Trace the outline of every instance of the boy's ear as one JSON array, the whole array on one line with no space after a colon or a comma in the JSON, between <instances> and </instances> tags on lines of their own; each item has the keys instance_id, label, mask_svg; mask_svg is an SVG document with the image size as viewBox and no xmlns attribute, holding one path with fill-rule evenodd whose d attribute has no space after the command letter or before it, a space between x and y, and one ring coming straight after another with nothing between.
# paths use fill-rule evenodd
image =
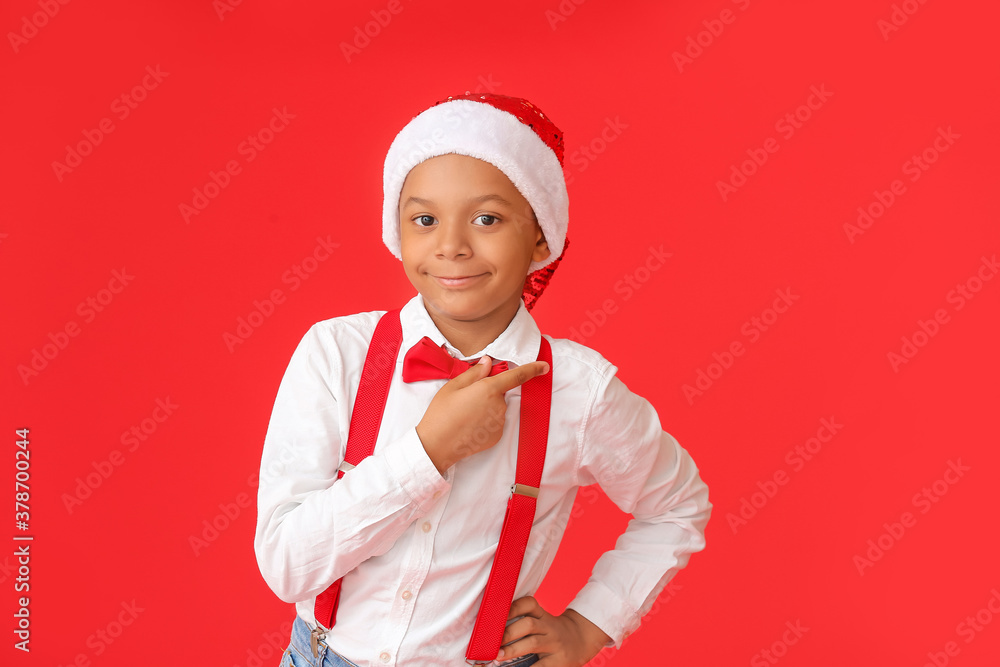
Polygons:
<instances>
[{"instance_id":1,"label":"boy's ear","mask_svg":"<svg viewBox=\"0 0 1000 667\"><path fill-rule=\"evenodd\" d=\"M536 241L532 255L532 261L542 261L548 258L551 253L543 233L539 227L537 231Z\"/></svg>"}]
</instances>

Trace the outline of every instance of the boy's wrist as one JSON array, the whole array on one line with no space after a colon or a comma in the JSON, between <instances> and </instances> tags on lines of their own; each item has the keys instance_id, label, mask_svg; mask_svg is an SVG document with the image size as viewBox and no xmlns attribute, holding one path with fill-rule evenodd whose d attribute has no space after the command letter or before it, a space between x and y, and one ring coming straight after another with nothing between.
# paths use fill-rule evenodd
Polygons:
<instances>
[{"instance_id":1,"label":"boy's wrist","mask_svg":"<svg viewBox=\"0 0 1000 667\"><path fill-rule=\"evenodd\" d=\"M428 438L426 434L421 432L421 426L419 423L415 429L417 435L429 459L441 475L444 476L446 472L455 462L447 458L438 448L435 442L432 438Z\"/></svg>"},{"instance_id":2,"label":"boy's wrist","mask_svg":"<svg viewBox=\"0 0 1000 667\"><path fill-rule=\"evenodd\" d=\"M597 625L575 610L571 608L566 608L563 615L575 622L580 631L589 643L602 648L613 640L608 634Z\"/></svg>"},{"instance_id":3,"label":"boy's wrist","mask_svg":"<svg viewBox=\"0 0 1000 667\"><path fill-rule=\"evenodd\" d=\"M620 646L622 640L639 627L641 616L634 605L617 594L603 580L596 580L592 577L578 592L571 602L567 605L567 609L571 609L601 629L610 639L609 645Z\"/></svg>"}]
</instances>

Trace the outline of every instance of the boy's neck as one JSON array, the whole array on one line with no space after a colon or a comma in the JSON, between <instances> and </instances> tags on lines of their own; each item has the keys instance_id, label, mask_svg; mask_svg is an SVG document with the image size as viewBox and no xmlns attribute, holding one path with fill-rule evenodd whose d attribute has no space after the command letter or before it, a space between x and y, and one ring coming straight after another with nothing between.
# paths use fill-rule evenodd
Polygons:
<instances>
[{"instance_id":1,"label":"boy's neck","mask_svg":"<svg viewBox=\"0 0 1000 667\"><path fill-rule=\"evenodd\" d=\"M505 331L512 321L518 310L520 303L520 296L517 301L512 304L506 304L479 320L457 320L444 316L437 312L423 300L424 308L438 329L444 336L448 342L464 356L468 357L482 350L495 340Z\"/></svg>"}]
</instances>

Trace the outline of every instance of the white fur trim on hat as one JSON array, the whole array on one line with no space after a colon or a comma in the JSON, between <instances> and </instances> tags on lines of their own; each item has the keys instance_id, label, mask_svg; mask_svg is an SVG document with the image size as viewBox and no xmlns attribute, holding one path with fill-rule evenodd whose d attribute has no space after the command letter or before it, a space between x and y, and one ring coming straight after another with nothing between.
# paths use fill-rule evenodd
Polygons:
<instances>
[{"instance_id":1,"label":"white fur trim on hat","mask_svg":"<svg viewBox=\"0 0 1000 667\"><path fill-rule=\"evenodd\" d=\"M429 158L451 153L465 155L489 162L505 174L533 208L551 254L544 260L531 262L529 274L553 261L562 254L568 223L568 197L562 168L555 154L534 131L515 116L486 103L467 100L452 100L429 108L411 120L399 133L390 146L384 165L383 241L394 256L401 259L399 200L404 180L411 169Z\"/></svg>"}]
</instances>

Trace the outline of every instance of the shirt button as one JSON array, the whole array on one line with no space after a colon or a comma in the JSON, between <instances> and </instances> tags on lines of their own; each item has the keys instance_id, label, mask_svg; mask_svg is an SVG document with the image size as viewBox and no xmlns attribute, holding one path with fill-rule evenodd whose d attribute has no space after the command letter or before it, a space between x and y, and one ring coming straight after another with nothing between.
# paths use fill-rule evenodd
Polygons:
<instances>
[{"instance_id":1,"label":"shirt button","mask_svg":"<svg viewBox=\"0 0 1000 667\"><path fill-rule=\"evenodd\" d=\"M402 599L406 600L410 600L412 598L412 594L411 591L407 590L401 594Z\"/></svg>"},{"instance_id":2,"label":"shirt button","mask_svg":"<svg viewBox=\"0 0 1000 667\"><path fill-rule=\"evenodd\" d=\"M391 657L390 653L384 651L379 656L380 660L384 663L388 663L390 661Z\"/></svg>"},{"instance_id":3,"label":"shirt button","mask_svg":"<svg viewBox=\"0 0 1000 667\"><path fill-rule=\"evenodd\" d=\"M424 522L421 527L424 533L429 533L432 527L430 522L425 522Z\"/></svg>"},{"instance_id":4,"label":"shirt button","mask_svg":"<svg viewBox=\"0 0 1000 667\"><path fill-rule=\"evenodd\" d=\"M441 491L435 491L433 494L433 499L438 499L442 495Z\"/></svg>"}]
</instances>

